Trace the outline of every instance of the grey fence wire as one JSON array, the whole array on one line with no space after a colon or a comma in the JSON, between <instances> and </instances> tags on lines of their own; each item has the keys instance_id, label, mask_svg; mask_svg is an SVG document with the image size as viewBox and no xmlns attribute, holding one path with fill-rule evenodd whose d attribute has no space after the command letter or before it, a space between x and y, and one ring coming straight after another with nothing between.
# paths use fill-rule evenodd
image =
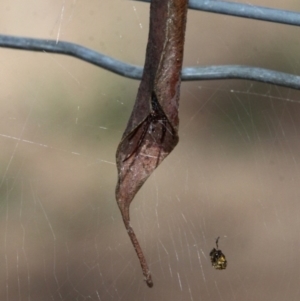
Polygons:
<instances>
[{"instance_id":1,"label":"grey fence wire","mask_svg":"<svg viewBox=\"0 0 300 301\"><path fill-rule=\"evenodd\" d=\"M272 22L285 24L289 25L300 26L300 14L292 11L274 9L260 6L256 6L249 4L245 4L233 2L213 0L189 0L189 9L191 9L203 11L220 14L224 14L233 16L253 19ZM146 2L150 3L151 0L135 0L133 1Z\"/></svg>"},{"instance_id":2,"label":"grey fence wire","mask_svg":"<svg viewBox=\"0 0 300 301\"><path fill-rule=\"evenodd\" d=\"M59 41L28 38L0 35L0 47L31 51L35 51L68 55L78 58L112 72L125 77L138 80L142 78L143 67L128 64L74 43ZM183 68L182 73L182 80L185 81L227 79L243 79L250 80L282 86L295 89L300 89L300 76L290 74L266 69L247 66L235 65L224 65L222 66L190 67ZM280 23L299 26L300 24L300 14L293 12L273 9L236 3L220 1L189 0L189 8L210 12L219 13ZM150 2L145 0L139 0L137 1Z\"/></svg>"}]
</instances>

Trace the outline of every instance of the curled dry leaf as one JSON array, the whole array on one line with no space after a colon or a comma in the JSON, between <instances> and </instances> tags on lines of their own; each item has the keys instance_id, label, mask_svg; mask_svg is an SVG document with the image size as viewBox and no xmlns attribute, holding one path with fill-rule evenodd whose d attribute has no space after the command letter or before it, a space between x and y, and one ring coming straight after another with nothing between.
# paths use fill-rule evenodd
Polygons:
<instances>
[{"instance_id":1,"label":"curled dry leaf","mask_svg":"<svg viewBox=\"0 0 300 301\"><path fill-rule=\"evenodd\" d=\"M144 71L133 110L122 139L118 147L116 156L118 172L118 181L116 189L116 199L127 231L140 261L145 280L149 287L153 286L151 275L144 255L130 223L129 206L135 195L150 175L164 159L174 149L178 142L178 125L179 121L178 114L180 83L180 75L182 66L184 38L188 0L152 0L150 8L150 26Z\"/></svg>"}]
</instances>

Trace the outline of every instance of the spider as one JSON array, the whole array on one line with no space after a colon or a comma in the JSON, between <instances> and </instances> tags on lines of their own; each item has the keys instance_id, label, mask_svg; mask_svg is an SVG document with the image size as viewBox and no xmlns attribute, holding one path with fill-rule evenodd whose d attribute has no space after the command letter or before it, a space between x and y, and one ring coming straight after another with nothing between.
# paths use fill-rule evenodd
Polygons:
<instances>
[{"instance_id":1,"label":"spider","mask_svg":"<svg viewBox=\"0 0 300 301\"><path fill-rule=\"evenodd\" d=\"M151 109L150 113L142 123L129 135L128 139L131 140L138 130L143 126L142 132L140 136L137 144L133 151L128 155L127 155L123 161L124 162L131 158L135 154L137 154L139 150L143 143L147 133L151 134L152 138L157 142L156 138L159 134L158 131L154 132L158 127L154 125L160 122L161 126L161 134L159 143L162 145L164 141L167 131L174 135L174 130L171 124L165 114L159 103L156 95L154 91L152 91L151 98ZM166 127L169 126L171 130Z\"/></svg>"},{"instance_id":2,"label":"spider","mask_svg":"<svg viewBox=\"0 0 300 301\"><path fill-rule=\"evenodd\" d=\"M218 241L220 237L219 236L216 240L216 250L214 247L213 249L210 253L211 262L213 267L218 270L222 270L226 269L227 265L227 261L225 256L222 252L222 251L218 249Z\"/></svg>"}]
</instances>

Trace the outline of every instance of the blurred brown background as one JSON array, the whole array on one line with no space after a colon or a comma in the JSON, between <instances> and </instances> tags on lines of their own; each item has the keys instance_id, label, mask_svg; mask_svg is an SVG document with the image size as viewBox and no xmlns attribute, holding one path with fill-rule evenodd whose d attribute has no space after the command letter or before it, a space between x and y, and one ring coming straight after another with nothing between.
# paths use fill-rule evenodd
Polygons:
<instances>
[{"instance_id":1,"label":"blurred brown background","mask_svg":"<svg viewBox=\"0 0 300 301\"><path fill-rule=\"evenodd\" d=\"M154 286L151 290L145 285L138 260L125 230L114 196L116 181L115 152L135 100L138 82L118 76L79 60L67 56L2 49L0 59L0 147L1 196L0 201L0 300L281 300L299 300L300 265L298 261L300 242L299 232L300 224L300 145L299 134L300 92L248 81L203 81L183 83L180 108L180 144L142 188L131 206L131 220L153 274ZM14 1L2 0L0 12L0 34L69 41L74 42L132 64L143 65L148 31L149 5L132 1L108 0ZM243 64L300 74L300 54L299 32L300 28L201 12L189 11L184 66L230 64ZM228 268L224 271L215 271L210 264L209 253L220 235L219 246L228 258ZM298 11L300 7L298 1L250 1L254 4Z\"/></svg>"}]
</instances>

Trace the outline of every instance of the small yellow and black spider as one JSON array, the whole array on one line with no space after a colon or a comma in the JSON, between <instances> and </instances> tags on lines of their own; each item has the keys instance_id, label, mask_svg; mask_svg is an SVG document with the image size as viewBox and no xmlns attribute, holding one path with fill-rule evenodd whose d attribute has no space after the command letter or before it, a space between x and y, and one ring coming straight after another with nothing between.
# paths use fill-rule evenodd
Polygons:
<instances>
[{"instance_id":1,"label":"small yellow and black spider","mask_svg":"<svg viewBox=\"0 0 300 301\"><path fill-rule=\"evenodd\" d=\"M222 251L218 249L218 241L220 237L219 236L216 240L216 250L214 247L213 249L210 253L211 262L213 267L218 270L222 270L226 269L227 265L227 261L225 256L222 252Z\"/></svg>"}]
</instances>

